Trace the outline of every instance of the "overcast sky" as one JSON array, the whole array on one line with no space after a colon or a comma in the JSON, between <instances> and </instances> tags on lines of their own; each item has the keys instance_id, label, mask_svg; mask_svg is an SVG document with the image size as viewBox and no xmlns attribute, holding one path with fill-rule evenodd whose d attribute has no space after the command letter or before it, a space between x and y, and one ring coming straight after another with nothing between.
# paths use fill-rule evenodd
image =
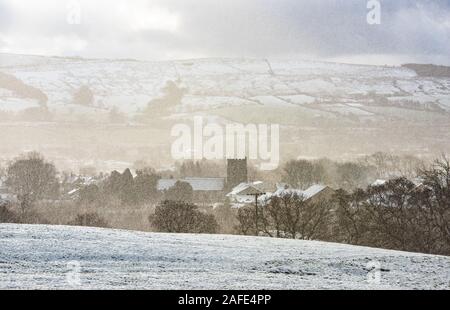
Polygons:
<instances>
[{"instance_id":1,"label":"overcast sky","mask_svg":"<svg viewBox=\"0 0 450 310\"><path fill-rule=\"evenodd\" d=\"M381 0L381 25L371 25L367 23L367 0L82 0L76 1L56 0L0 0L0 51L10 53L107 58L131 58L151 60L163 60L208 57L250 57L319 59L363 63L395 64L414 61L450 65L450 0ZM81 21L77 24L76 2L81 6Z\"/></svg>"}]
</instances>

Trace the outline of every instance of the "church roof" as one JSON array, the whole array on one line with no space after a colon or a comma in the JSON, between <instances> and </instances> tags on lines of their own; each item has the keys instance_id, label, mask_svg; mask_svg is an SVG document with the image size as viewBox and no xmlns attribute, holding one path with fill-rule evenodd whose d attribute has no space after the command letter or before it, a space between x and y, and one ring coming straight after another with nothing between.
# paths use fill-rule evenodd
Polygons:
<instances>
[{"instance_id":1,"label":"church roof","mask_svg":"<svg viewBox=\"0 0 450 310\"><path fill-rule=\"evenodd\" d=\"M157 190L162 191L167 190L173 187L178 181L183 182L190 184L194 191L220 191L224 190L225 184L225 178L201 178L189 177L191 178L179 179L161 179L158 181Z\"/></svg>"}]
</instances>

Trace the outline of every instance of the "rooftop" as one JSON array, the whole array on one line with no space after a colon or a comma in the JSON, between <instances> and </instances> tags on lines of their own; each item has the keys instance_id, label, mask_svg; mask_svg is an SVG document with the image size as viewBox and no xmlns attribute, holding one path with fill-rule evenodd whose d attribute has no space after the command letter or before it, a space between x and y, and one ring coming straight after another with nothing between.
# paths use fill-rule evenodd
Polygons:
<instances>
[{"instance_id":1,"label":"rooftop","mask_svg":"<svg viewBox=\"0 0 450 310\"><path fill-rule=\"evenodd\" d=\"M223 191L225 187L225 178L197 178L191 177L193 178L177 179L159 179L157 187L158 191L162 191L167 190L173 187L178 181L183 182L190 184L194 191Z\"/></svg>"}]
</instances>

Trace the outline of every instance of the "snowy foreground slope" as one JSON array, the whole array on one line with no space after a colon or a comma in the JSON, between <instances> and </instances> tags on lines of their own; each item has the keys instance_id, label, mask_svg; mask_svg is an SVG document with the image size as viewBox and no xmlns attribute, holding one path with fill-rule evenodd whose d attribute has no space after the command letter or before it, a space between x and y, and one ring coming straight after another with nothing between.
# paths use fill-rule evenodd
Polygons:
<instances>
[{"instance_id":1,"label":"snowy foreground slope","mask_svg":"<svg viewBox=\"0 0 450 310\"><path fill-rule=\"evenodd\" d=\"M18 225L0 224L0 289L194 289L450 289L450 258L385 250L317 242L233 236L209 235L182 235L160 234L76 227ZM379 284L368 281L368 264L371 260L381 263L381 279ZM70 271L76 269L78 261L81 271L80 286L67 280L76 278Z\"/></svg>"}]
</instances>

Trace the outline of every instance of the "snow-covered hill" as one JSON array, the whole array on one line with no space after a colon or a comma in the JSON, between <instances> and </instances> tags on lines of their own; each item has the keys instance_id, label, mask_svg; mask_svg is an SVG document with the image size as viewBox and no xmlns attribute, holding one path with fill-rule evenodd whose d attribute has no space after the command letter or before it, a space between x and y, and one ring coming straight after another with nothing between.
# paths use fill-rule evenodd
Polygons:
<instances>
[{"instance_id":1,"label":"snow-covered hill","mask_svg":"<svg viewBox=\"0 0 450 310\"><path fill-rule=\"evenodd\" d=\"M77 170L85 165L95 166L105 172L116 169L123 170L139 160L152 160L155 167L170 167L174 163L169 151L174 140L170 135L172 126L181 122L191 124L194 116L203 116L205 121L223 125L235 122L246 124L280 124L280 157L282 161L298 158L314 158L353 159L380 151L396 154L412 154L433 159L441 154L450 152L450 78L443 69L436 74L430 66L391 67L341 64L314 61L261 59L205 59L159 62L128 60L89 59L0 54L0 159L8 160L26 151L37 150L57 164L59 168Z\"/></svg>"},{"instance_id":2,"label":"snow-covered hill","mask_svg":"<svg viewBox=\"0 0 450 310\"><path fill-rule=\"evenodd\" d=\"M187 90L182 101L181 112L216 107L249 105L282 106L307 106L315 102L315 111L319 110L342 115L350 114L364 118L377 114L379 112L363 108L381 98L388 99L387 105L406 106L416 110L420 104L426 109L450 109L450 78L419 77L414 71L406 68L339 64L305 61L292 61L245 59L210 59L164 62L149 62L130 60L96 60L0 54L0 73L16 79L32 89L46 95L50 109L73 109L73 95L81 86L88 86L95 96L93 108L100 109L109 109L114 106L125 112L133 113L146 107L151 100L160 96L161 90L168 81L172 81ZM8 82L0 80L0 110L18 110L37 105L40 97L28 96L29 92L8 88Z\"/></svg>"},{"instance_id":3,"label":"snow-covered hill","mask_svg":"<svg viewBox=\"0 0 450 310\"><path fill-rule=\"evenodd\" d=\"M160 289L450 289L450 257L444 257L309 241L285 240L250 237L214 235L181 235L148 233L101 229L57 226L40 226L0 224L0 289L7 289ZM377 275L369 270L380 265L380 283L376 282ZM82 270L78 281L75 270Z\"/></svg>"}]
</instances>

